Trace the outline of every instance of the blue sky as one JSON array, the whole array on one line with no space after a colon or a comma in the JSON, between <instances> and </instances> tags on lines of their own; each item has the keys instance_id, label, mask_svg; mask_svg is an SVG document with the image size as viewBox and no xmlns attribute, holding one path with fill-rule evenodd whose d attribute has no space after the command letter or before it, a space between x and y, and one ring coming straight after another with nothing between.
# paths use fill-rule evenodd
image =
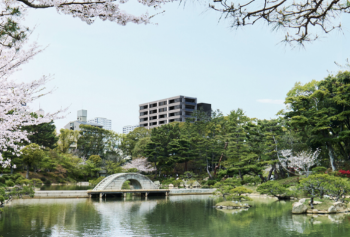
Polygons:
<instances>
[{"instance_id":1,"label":"blue sky","mask_svg":"<svg viewBox=\"0 0 350 237\"><path fill-rule=\"evenodd\" d=\"M166 12L153 18L153 22L158 24L121 26L114 23L97 20L94 24L88 25L80 20L69 16L59 14L54 10L29 10L25 25L37 27L30 39L37 41L48 48L28 64L24 65L21 71L15 74L14 78L26 81L33 80L48 74L54 75L54 79L49 83L48 88L58 87L54 93L40 100L40 106L46 111L52 112L62 107L69 107L69 113L66 118L55 122L58 129L76 118L76 111L83 108L88 110L88 118L101 117L111 118L113 131L121 132L124 125L138 124L138 104L178 95L197 97L199 102L211 103L213 109L220 109L224 114L241 107L248 116L263 119L273 118L278 111L284 108L283 100L296 81L307 82L313 79L320 80L339 69L333 62L343 63L350 55L349 39L350 35L349 16L342 16L343 31L330 33L320 40L308 45L304 48L292 48L279 43L283 37L283 32L273 32L269 26L260 24L237 30L230 28L229 20L218 21L219 15L200 4L187 4L186 7L173 2L163 8ZM146 9L135 5L129 5L130 9L141 12ZM39 107L38 101L33 107Z\"/></svg>"}]
</instances>

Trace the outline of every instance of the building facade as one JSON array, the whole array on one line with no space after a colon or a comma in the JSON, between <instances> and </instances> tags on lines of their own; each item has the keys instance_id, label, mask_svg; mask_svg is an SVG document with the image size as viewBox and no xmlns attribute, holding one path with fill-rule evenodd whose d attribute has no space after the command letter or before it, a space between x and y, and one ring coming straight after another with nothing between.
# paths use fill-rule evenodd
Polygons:
<instances>
[{"instance_id":1,"label":"building facade","mask_svg":"<svg viewBox=\"0 0 350 237\"><path fill-rule=\"evenodd\" d=\"M136 128L140 126L138 125L127 125L123 127L123 134L127 134L132 131Z\"/></svg>"},{"instance_id":2,"label":"building facade","mask_svg":"<svg viewBox=\"0 0 350 237\"><path fill-rule=\"evenodd\" d=\"M139 126L142 127L148 128L148 129L166 124L176 121L181 122L185 122L187 118L191 116L194 110L198 110L197 105L199 105L203 109L208 109L208 106L210 106L210 112L211 110L211 105L203 103L197 104L197 98L193 97L184 96L180 95L181 96L172 97L142 104L139 105Z\"/></svg>"},{"instance_id":3,"label":"building facade","mask_svg":"<svg viewBox=\"0 0 350 237\"><path fill-rule=\"evenodd\" d=\"M102 128L106 130L112 130L112 121L109 119L98 117L95 118L87 121L90 123L94 123L99 124L103 126Z\"/></svg>"},{"instance_id":4,"label":"building facade","mask_svg":"<svg viewBox=\"0 0 350 237\"><path fill-rule=\"evenodd\" d=\"M75 130L79 131L80 129L80 124L93 126L101 128L103 127L103 125L96 123L92 122L88 122L87 119L87 110L80 110L78 111L77 112L77 120L69 122L68 124L63 127L66 129Z\"/></svg>"}]
</instances>

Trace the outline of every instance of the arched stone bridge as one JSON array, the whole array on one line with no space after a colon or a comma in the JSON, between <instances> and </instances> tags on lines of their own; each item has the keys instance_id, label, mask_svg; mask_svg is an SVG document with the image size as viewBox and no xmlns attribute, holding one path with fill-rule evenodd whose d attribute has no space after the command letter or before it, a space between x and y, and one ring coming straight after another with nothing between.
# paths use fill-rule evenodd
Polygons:
<instances>
[{"instance_id":1,"label":"arched stone bridge","mask_svg":"<svg viewBox=\"0 0 350 237\"><path fill-rule=\"evenodd\" d=\"M138 173L118 173L108 176L99 183L96 186L93 190L93 191L112 190L121 190L123 184L126 180L130 181L131 188L134 189L154 190L159 188L147 177Z\"/></svg>"}]
</instances>

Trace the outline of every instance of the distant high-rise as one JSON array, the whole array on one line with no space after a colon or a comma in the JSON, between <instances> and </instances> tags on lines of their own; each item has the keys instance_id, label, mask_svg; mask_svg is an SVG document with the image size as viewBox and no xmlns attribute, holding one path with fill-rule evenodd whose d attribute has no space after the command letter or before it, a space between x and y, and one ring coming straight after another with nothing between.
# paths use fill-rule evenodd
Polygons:
<instances>
[{"instance_id":1,"label":"distant high-rise","mask_svg":"<svg viewBox=\"0 0 350 237\"><path fill-rule=\"evenodd\" d=\"M126 125L128 126L124 126L123 129L123 133L126 134L127 134L132 131L136 128L140 126L138 125Z\"/></svg>"},{"instance_id":2,"label":"distant high-rise","mask_svg":"<svg viewBox=\"0 0 350 237\"><path fill-rule=\"evenodd\" d=\"M112 121L109 119L98 117L95 118L87 121L90 123L95 123L99 124L103 126L103 129L108 130L112 130Z\"/></svg>"},{"instance_id":3,"label":"distant high-rise","mask_svg":"<svg viewBox=\"0 0 350 237\"><path fill-rule=\"evenodd\" d=\"M87 110L78 110L77 113L77 120L83 122L87 122Z\"/></svg>"},{"instance_id":4,"label":"distant high-rise","mask_svg":"<svg viewBox=\"0 0 350 237\"><path fill-rule=\"evenodd\" d=\"M176 121L181 122L185 122L187 117L191 117L194 110L201 110L209 115L210 115L211 111L211 104L203 103L197 104L197 98L193 97L183 96L178 96L155 101L142 104L139 105L139 126L144 127L149 129L158 126Z\"/></svg>"},{"instance_id":5,"label":"distant high-rise","mask_svg":"<svg viewBox=\"0 0 350 237\"><path fill-rule=\"evenodd\" d=\"M96 127L103 128L103 125L102 125L98 123L92 122L88 122L87 119L87 110L81 110L77 111L77 120L69 122L68 124L64 126L65 129L76 130L80 131L80 125L88 125Z\"/></svg>"}]
</instances>

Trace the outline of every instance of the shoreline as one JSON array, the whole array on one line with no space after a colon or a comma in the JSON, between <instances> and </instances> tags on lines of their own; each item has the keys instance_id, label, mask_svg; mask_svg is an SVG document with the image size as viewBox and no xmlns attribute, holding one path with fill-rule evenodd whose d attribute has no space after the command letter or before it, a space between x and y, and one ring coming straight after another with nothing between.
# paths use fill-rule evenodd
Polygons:
<instances>
[{"instance_id":1,"label":"shoreline","mask_svg":"<svg viewBox=\"0 0 350 237\"><path fill-rule=\"evenodd\" d=\"M29 197L24 198L26 199L40 199L61 198L89 198L89 190L43 190L41 191L35 191L34 197L33 198ZM171 190L167 190L169 196L190 195L211 195L217 190L213 189L169 189ZM130 190L117 190L119 191L115 191L119 193L126 192L130 192ZM134 192L137 193L146 192L142 190L139 191L141 192ZM99 191L102 192L104 191Z\"/></svg>"}]
</instances>

